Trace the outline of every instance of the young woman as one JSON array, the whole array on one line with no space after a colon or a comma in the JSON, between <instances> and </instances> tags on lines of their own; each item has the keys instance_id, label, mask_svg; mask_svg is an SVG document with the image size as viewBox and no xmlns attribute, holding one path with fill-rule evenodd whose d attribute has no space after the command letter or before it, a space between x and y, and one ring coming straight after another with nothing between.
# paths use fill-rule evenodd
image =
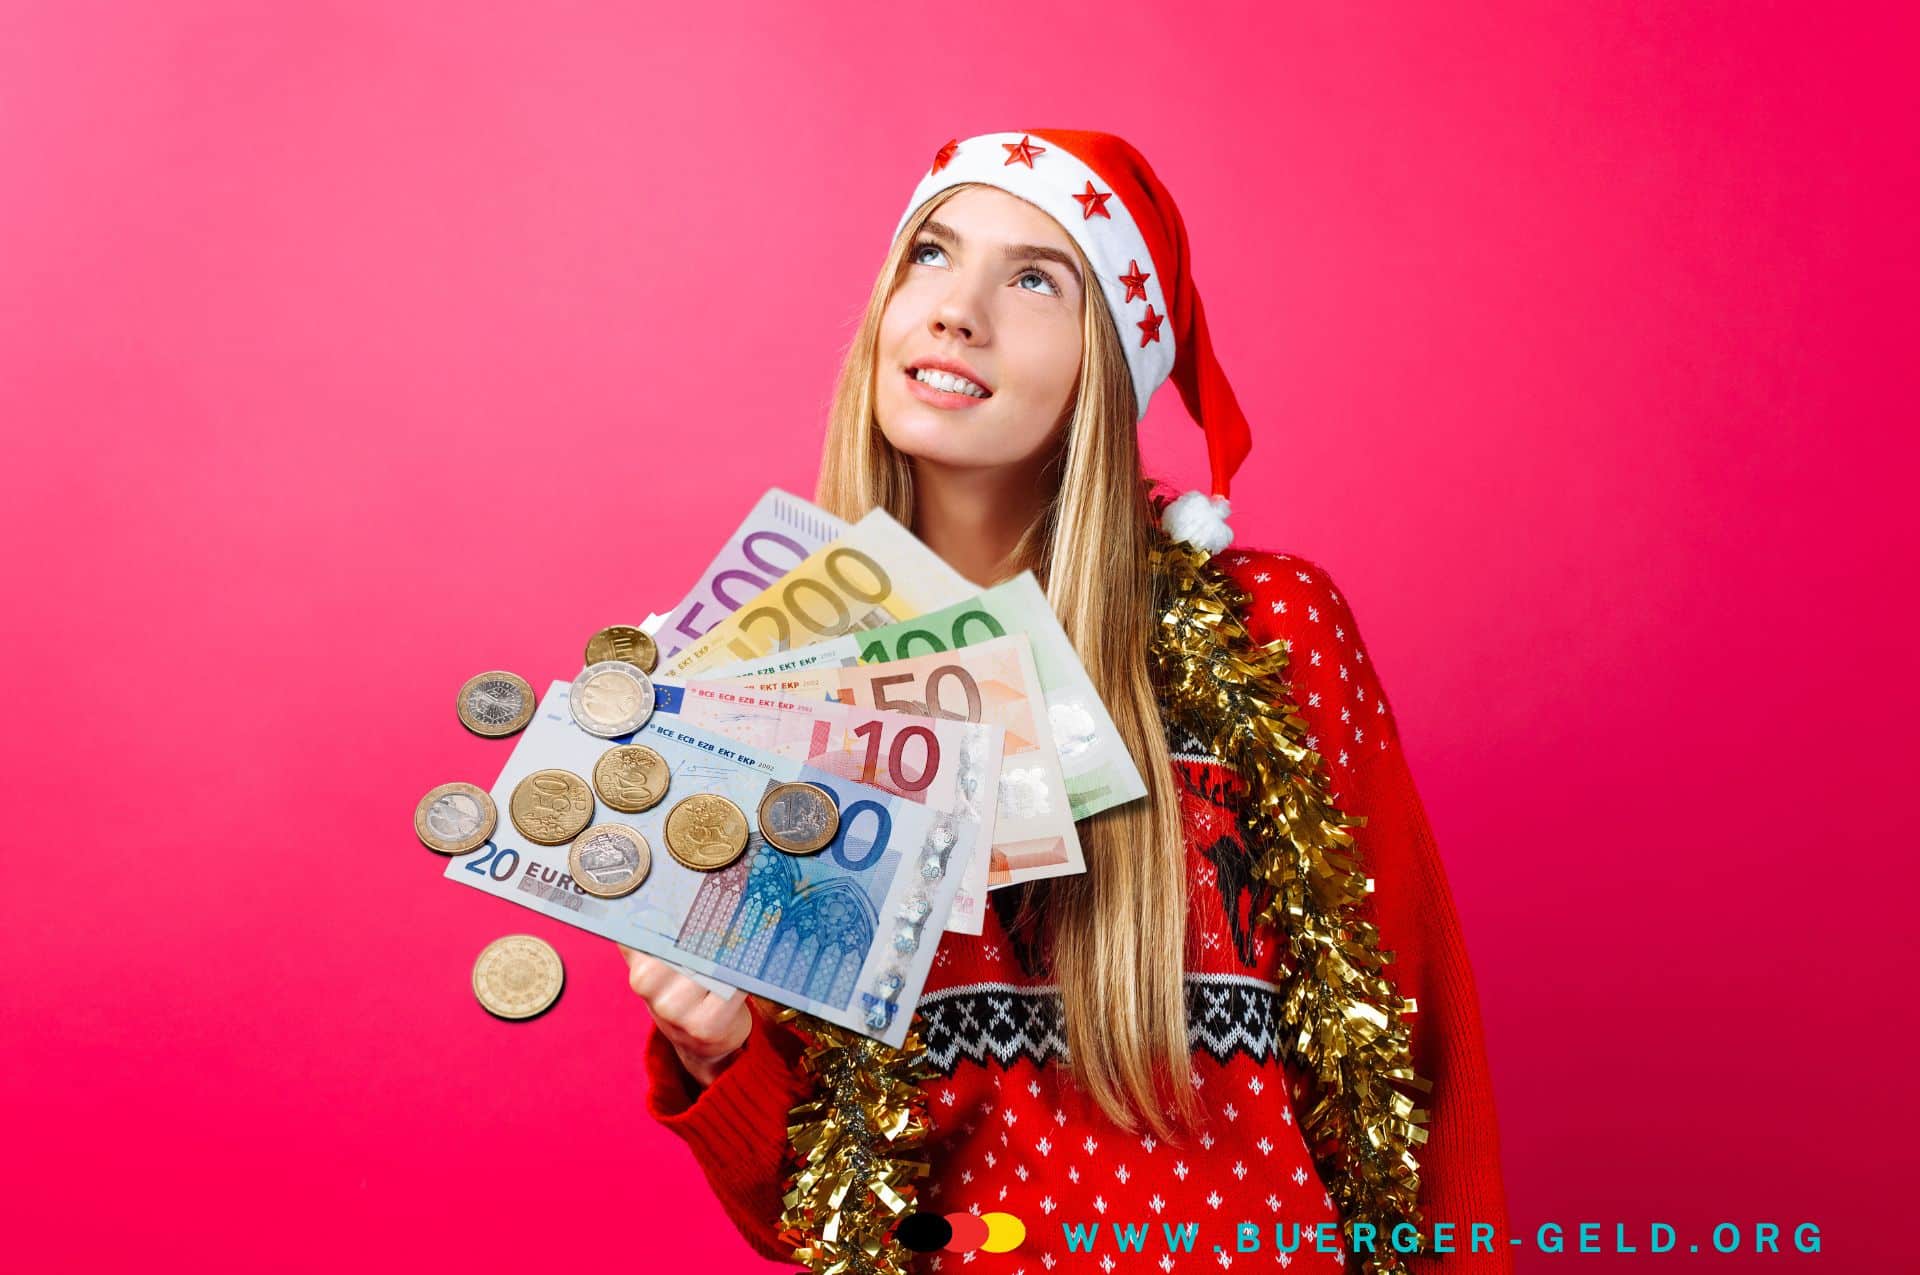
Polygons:
<instances>
[{"instance_id":1,"label":"young woman","mask_svg":"<svg viewBox=\"0 0 1920 1275\"><path fill-rule=\"evenodd\" d=\"M1110 134L1037 129L947 142L914 192L841 373L818 481L818 503L847 519L884 506L961 573L984 587L1030 568L1041 581L1149 786L1149 796L1080 822L1087 872L994 891L982 936L944 935L915 1022L938 1076L924 1085L927 1175L916 1183L920 1212L1013 1214L1027 1229L1014 1251L972 1253L986 1271L1051 1270L1062 1259L1164 1269L1162 1228L1197 1224L1192 1253L1223 1266L1239 1251L1240 1224L1257 1227L1261 1264L1308 1232L1284 1263L1324 1272L1398 1268L1316 1243L1312 1227L1344 1221L1339 1202L1382 1198L1312 1140L1315 1104L1337 1102L1303 1065L1285 995L1315 999L1328 990L1282 907L1260 920L1275 892L1239 832L1250 783L1175 714L1152 658L1168 599L1161 529L1207 553L1226 548L1227 481L1249 446L1245 423L1212 353L1178 209L1136 150ZM1403 1021L1404 1057L1427 1090L1406 1103L1422 1233L1429 1251L1412 1269L1510 1271L1496 1122L1471 971L1432 835L1350 607L1321 566L1286 554L1234 551L1212 559L1239 589L1237 618L1257 644L1284 638L1303 769L1319 771L1332 804L1356 820L1349 847L1375 885L1354 916L1376 926L1392 1011L1349 1017ZM656 960L622 948L655 1025L648 1046L651 1115L688 1143L734 1223L760 1253L792 1262L795 1247L777 1239L790 1110L813 1095L799 1061L804 1038L741 995L725 1001ZM1144 479L1135 430L1152 390L1171 378L1208 438L1214 492L1166 502ZM1336 1048L1364 1051L1392 1034L1335 1020ZM1101 1228L1098 1248L1071 1251L1062 1225ZM1144 1249L1123 1252L1108 1224L1152 1230ZM1475 1222L1494 1237L1467 1251Z\"/></svg>"}]
</instances>

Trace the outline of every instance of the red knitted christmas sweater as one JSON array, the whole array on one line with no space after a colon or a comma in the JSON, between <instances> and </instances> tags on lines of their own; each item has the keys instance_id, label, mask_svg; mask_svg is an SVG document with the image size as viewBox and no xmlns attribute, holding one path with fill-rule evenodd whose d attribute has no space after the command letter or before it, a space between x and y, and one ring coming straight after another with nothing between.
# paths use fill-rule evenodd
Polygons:
<instances>
[{"instance_id":1,"label":"red knitted christmas sweater","mask_svg":"<svg viewBox=\"0 0 1920 1275\"><path fill-rule=\"evenodd\" d=\"M916 1271L1018 1275L1076 1271L1358 1270L1336 1229L1339 1218L1299 1132L1312 1090L1282 1051L1276 989L1286 952L1281 936L1253 920L1268 897L1256 883L1232 813L1240 778L1177 731L1170 737L1186 827L1190 946L1187 977L1192 1073L1208 1122L1179 1146L1117 1128L1065 1077L1057 995L1008 939L1000 905L987 910L981 936L944 934L917 1011L929 1059L941 1075L928 1083L928 1139L914 1155L930 1164L918 1207L927 1212L1008 1212L1025 1223L1025 1240L1009 1252L938 1252L915 1257ZM1288 638L1290 682L1338 809L1368 821L1352 835L1375 889L1362 913L1377 926L1394 987L1418 1006L1408 1018L1415 1070L1430 1079L1428 1141L1418 1148L1422 1234L1431 1244L1436 1223L1452 1223L1444 1251L1412 1259L1412 1270L1482 1274L1512 1270L1496 1119L1473 977L1440 858L1397 735L1394 717L1348 606L1325 570L1305 558L1232 550L1215 559L1251 597L1243 618L1255 641ZM788 1112L808 1095L798 1067L799 1037L755 1011L748 1042L705 1090L696 1087L657 1028L648 1037L649 1114L686 1142L736 1228L759 1253L793 1266L792 1252L776 1241ZM1492 1227L1492 1241L1471 1252L1474 1222ZM1251 1224L1259 1246L1246 1250L1244 1224Z\"/></svg>"}]
</instances>

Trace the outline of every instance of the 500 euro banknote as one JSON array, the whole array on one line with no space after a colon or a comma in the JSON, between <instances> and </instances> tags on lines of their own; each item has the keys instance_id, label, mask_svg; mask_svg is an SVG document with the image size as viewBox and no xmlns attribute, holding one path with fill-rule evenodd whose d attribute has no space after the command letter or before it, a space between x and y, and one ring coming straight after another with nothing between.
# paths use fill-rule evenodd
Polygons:
<instances>
[{"instance_id":1,"label":"500 euro banknote","mask_svg":"<svg viewBox=\"0 0 1920 1275\"><path fill-rule=\"evenodd\" d=\"M849 524L805 500L777 488L767 490L712 560L687 595L663 618L644 627L655 638L661 660L670 661L676 654L773 582L848 529Z\"/></svg>"},{"instance_id":2,"label":"500 euro banknote","mask_svg":"<svg viewBox=\"0 0 1920 1275\"><path fill-rule=\"evenodd\" d=\"M902 1045L967 860L976 851L977 823L687 725L658 712L634 735L606 741L577 727L568 708L569 683L555 681L490 791L501 816L493 840L447 864L446 877L656 956L694 973L795 1008L896 1047ZM586 779L609 746L628 741L646 744L666 757L671 777L666 798L647 811L631 815L598 806L593 822L619 822L636 829L651 847L649 874L635 891L619 899L602 899L583 892L570 877L567 846L540 846L522 836L509 818L511 795L520 781L539 769L560 768ZM668 851L664 828L668 812L684 796L703 792L724 795L745 813L750 831L746 851L726 869L704 873L682 865ZM783 853L765 841L758 828L759 802L770 787L789 780L816 784L832 795L840 811L840 828L826 848L807 856Z\"/></svg>"},{"instance_id":3,"label":"500 euro banknote","mask_svg":"<svg viewBox=\"0 0 1920 1275\"><path fill-rule=\"evenodd\" d=\"M876 786L908 800L970 819L980 826L980 845L990 845L994 837L1005 730L1001 725L878 710L817 698L802 698L744 687L654 680L656 712L676 715L686 724L859 783ZM978 853L969 858L945 926L948 931L976 935L982 933L988 855Z\"/></svg>"}]
</instances>

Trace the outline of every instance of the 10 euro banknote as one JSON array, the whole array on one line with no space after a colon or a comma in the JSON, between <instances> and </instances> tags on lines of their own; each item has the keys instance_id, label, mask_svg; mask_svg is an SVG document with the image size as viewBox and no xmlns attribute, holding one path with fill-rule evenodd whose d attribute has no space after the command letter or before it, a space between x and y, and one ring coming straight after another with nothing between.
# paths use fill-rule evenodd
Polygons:
<instances>
[{"instance_id":1,"label":"10 euro banknote","mask_svg":"<svg viewBox=\"0 0 1920 1275\"><path fill-rule=\"evenodd\" d=\"M819 698L800 698L744 687L654 679L655 712L675 715L685 724L738 741L762 753L784 757L855 782L879 787L900 797L969 819L980 825L979 845L993 844L1005 732L1004 726L878 710ZM982 933L988 856L976 853L968 858L945 929L975 935Z\"/></svg>"}]
</instances>

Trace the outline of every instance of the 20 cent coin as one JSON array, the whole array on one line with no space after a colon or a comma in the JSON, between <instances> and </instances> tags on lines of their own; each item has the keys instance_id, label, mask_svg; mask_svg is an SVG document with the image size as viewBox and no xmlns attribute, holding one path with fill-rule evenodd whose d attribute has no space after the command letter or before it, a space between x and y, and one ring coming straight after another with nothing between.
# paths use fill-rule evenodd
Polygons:
<instances>
[{"instance_id":1,"label":"20 cent coin","mask_svg":"<svg viewBox=\"0 0 1920 1275\"><path fill-rule=\"evenodd\" d=\"M609 748L596 762L593 773L593 785L601 800L614 809L628 813L639 813L659 803L667 791L671 777L668 763L662 754L645 745L629 744Z\"/></svg>"}]
</instances>

